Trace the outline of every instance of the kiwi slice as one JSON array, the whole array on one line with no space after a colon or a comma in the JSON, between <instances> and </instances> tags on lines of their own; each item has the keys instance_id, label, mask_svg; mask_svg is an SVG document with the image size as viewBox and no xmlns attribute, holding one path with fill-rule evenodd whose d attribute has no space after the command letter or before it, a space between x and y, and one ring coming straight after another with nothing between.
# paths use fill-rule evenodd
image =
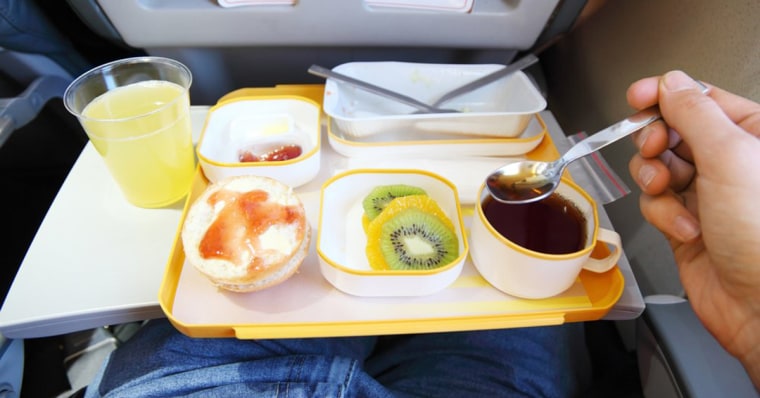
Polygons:
<instances>
[{"instance_id":1,"label":"kiwi slice","mask_svg":"<svg viewBox=\"0 0 760 398\"><path fill-rule=\"evenodd\" d=\"M370 221L373 219L382 212L382 211L389 202L396 198L411 195L425 195L427 194L425 190L416 186L401 184L395 184L391 185L384 185L375 187L363 200L362 205L365 213Z\"/></svg>"},{"instance_id":2,"label":"kiwi slice","mask_svg":"<svg viewBox=\"0 0 760 398\"><path fill-rule=\"evenodd\" d=\"M455 228L453 223L433 199L426 195L409 195L401 197L395 198L388 203L380 214L370 221L365 213L362 218L363 226L367 235L366 255L371 268L378 270L386 270L390 269L380 246L383 225L398 214L411 208L413 208L436 217L453 233L455 233Z\"/></svg>"},{"instance_id":3,"label":"kiwi slice","mask_svg":"<svg viewBox=\"0 0 760 398\"><path fill-rule=\"evenodd\" d=\"M416 208L410 208L397 214L382 224L379 245L386 264L390 270L428 270L437 268L450 263L458 257L458 237L439 217Z\"/></svg>"},{"instance_id":4,"label":"kiwi slice","mask_svg":"<svg viewBox=\"0 0 760 398\"><path fill-rule=\"evenodd\" d=\"M455 229L453 222L452 222L434 199L427 195L409 195L402 197L396 198L387 204L383 212L384 216L389 217L398 212L410 208L416 208L439 218L450 230L454 231ZM379 220L383 217L376 217L375 220ZM386 216L384 213L390 213Z\"/></svg>"}]
</instances>

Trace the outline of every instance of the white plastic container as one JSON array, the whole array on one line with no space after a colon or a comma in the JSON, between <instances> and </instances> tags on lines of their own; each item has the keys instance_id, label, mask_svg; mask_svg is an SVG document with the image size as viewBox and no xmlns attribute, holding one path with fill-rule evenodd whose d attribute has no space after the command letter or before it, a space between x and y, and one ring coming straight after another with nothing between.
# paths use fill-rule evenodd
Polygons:
<instances>
[{"instance_id":1,"label":"white plastic container","mask_svg":"<svg viewBox=\"0 0 760 398\"><path fill-rule=\"evenodd\" d=\"M340 130L357 138L386 133L427 133L500 137L516 137L522 134L533 116L546 108L546 101L525 73L520 71L444 103L440 107L460 111L453 113L418 114L414 107L382 97L345 83L327 78L323 106L326 114L333 118ZM426 103L432 103L447 92L504 67L494 64L439 64L396 62L351 62L334 67L335 71L406 95Z\"/></svg>"},{"instance_id":2,"label":"white plastic container","mask_svg":"<svg viewBox=\"0 0 760 398\"><path fill-rule=\"evenodd\" d=\"M317 242L320 270L325 279L337 289L351 295L365 297L399 297L424 296L443 290L456 280L460 274L469 251L457 189L451 182L435 174L420 170L404 169L357 169L338 174L326 181L321 190L321 201ZM369 264L366 253L367 238L362 225L362 200L376 185L407 184L422 188L433 198L454 225L459 242L458 257L450 263L431 270L374 270Z\"/></svg>"},{"instance_id":3,"label":"white plastic container","mask_svg":"<svg viewBox=\"0 0 760 398\"><path fill-rule=\"evenodd\" d=\"M320 168L321 141L320 108L318 104L306 98L294 96L273 97L256 97L235 99L223 102L211 108L197 146L197 153L200 165L207 178L212 182L234 175L259 175L273 178L293 187L304 185L316 177ZM267 160L266 155L286 147L297 147L300 152L299 156L284 160ZM264 158L259 161L245 161L253 157Z\"/></svg>"}]
</instances>

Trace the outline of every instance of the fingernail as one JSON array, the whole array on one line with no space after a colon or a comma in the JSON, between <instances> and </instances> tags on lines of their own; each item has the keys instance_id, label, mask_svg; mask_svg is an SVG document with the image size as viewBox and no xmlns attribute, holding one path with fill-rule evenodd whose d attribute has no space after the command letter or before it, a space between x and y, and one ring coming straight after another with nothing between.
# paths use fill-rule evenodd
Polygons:
<instances>
[{"instance_id":1,"label":"fingernail","mask_svg":"<svg viewBox=\"0 0 760 398\"><path fill-rule=\"evenodd\" d=\"M685 73L681 71L672 71L666 73L663 77L663 82L666 89L670 91L678 91L686 89L692 89L697 88L696 82L689 76Z\"/></svg>"},{"instance_id":2,"label":"fingernail","mask_svg":"<svg viewBox=\"0 0 760 398\"><path fill-rule=\"evenodd\" d=\"M682 216L677 216L674 221L674 227L676 233L683 242L691 241L699 236L701 232L699 225L693 220L689 218Z\"/></svg>"},{"instance_id":3,"label":"fingernail","mask_svg":"<svg viewBox=\"0 0 760 398\"><path fill-rule=\"evenodd\" d=\"M668 148L671 149L677 146L681 141L681 137L679 133L675 130L669 127L668 132Z\"/></svg>"},{"instance_id":4,"label":"fingernail","mask_svg":"<svg viewBox=\"0 0 760 398\"><path fill-rule=\"evenodd\" d=\"M641 149L645 144L650 135L651 131L651 125L643 128L640 132L636 140L636 144L639 149Z\"/></svg>"},{"instance_id":5,"label":"fingernail","mask_svg":"<svg viewBox=\"0 0 760 398\"><path fill-rule=\"evenodd\" d=\"M643 185L645 187L649 185L654 178L656 176L657 172L656 168L650 165L644 165L640 168L639 173L639 180Z\"/></svg>"}]
</instances>

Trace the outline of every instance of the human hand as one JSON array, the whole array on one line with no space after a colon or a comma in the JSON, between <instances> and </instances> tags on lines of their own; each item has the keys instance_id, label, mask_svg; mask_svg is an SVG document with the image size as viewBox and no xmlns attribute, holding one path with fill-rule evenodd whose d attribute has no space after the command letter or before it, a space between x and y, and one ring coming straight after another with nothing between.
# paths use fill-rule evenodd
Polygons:
<instances>
[{"instance_id":1,"label":"human hand","mask_svg":"<svg viewBox=\"0 0 760 398\"><path fill-rule=\"evenodd\" d=\"M728 351L743 363L756 387L760 388L760 105L715 87L705 96L695 81L682 72L668 72L665 76L645 78L629 86L627 97L629 104L638 110L658 103L664 118L633 135L639 153L630 160L629 170L642 191L640 205L643 217L666 235L673 250L682 284L696 313L705 326Z\"/></svg>"}]
</instances>

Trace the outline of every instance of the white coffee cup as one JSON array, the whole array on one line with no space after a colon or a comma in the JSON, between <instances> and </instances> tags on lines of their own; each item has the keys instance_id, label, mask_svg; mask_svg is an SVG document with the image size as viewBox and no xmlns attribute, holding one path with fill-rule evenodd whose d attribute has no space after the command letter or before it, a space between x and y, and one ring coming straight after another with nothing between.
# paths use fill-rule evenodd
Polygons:
<instances>
[{"instance_id":1,"label":"white coffee cup","mask_svg":"<svg viewBox=\"0 0 760 398\"><path fill-rule=\"evenodd\" d=\"M483 206L486 201L493 200L484 185L480 187L479 196L480 200L472 220L470 235L470 250L472 261L479 272L488 282L501 291L517 297L533 299L547 298L560 294L572 286L583 269L598 273L607 272L617 264L622 252L621 238L616 232L599 227L596 203L587 193L567 178L563 180L553 195L560 195L575 206L583 215L586 231L585 243L580 250L565 254L549 254L531 250L521 246L501 235L486 217ZM591 258L591 254L598 243L610 246L609 254L603 258Z\"/></svg>"}]
</instances>

